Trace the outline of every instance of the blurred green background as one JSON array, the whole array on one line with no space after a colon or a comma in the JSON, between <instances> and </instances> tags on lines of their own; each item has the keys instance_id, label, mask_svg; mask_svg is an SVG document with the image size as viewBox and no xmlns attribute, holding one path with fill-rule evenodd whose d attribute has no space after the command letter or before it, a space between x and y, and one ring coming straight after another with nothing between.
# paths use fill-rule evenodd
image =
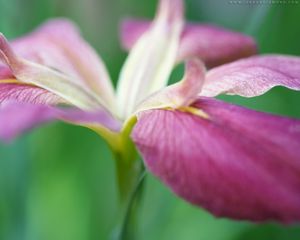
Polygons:
<instances>
[{"instance_id":1,"label":"blurred green background","mask_svg":"<svg viewBox=\"0 0 300 240\"><path fill-rule=\"evenodd\" d=\"M91 131L61 123L51 123L20 138L8 145L0 144L0 240L84 240L109 239L110 232L117 219L117 194L112 156L106 144ZM120 68L127 54L121 50L118 39L118 25L122 18L128 16L152 17L155 10L156 0L26 0L0 0L0 31L10 38L15 38L31 30L46 19L54 17L68 17L77 22L84 36L98 51L106 63L112 77L116 81ZM145 240L204 240L208 239L219 240L287 240L300 239L300 226L282 226L270 223L260 225L214 218L206 212L190 205L177 198L157 180L148 173L146 184L146 190L139 218L138 239ZM187 18L192 21L210 22L253 35L257 40L262 53L268 52L300 55L300 4L271 4L265 3L260 5L250 4L235 4L225 0L186 0L187 8ZM300 94L283 88L276 88L259 98L245 99L238 97L221 97L222 99L244 105L254 109L300 118ZM173 76L178 79L181 73L179 69Z\"/></svg>"}]
</instances>

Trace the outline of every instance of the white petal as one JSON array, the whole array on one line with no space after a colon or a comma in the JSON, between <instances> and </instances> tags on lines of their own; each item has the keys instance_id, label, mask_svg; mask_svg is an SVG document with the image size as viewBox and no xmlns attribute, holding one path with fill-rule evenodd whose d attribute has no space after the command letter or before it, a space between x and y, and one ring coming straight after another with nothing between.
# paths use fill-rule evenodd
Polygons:
<instances>
[{"instance_id":1,"label":"white petal","mask_svg":"<svg viewBox=\"0 0 300 240\"><path fill-rule=\"evenodd\" d=\"M153 23L152 27L140 38L132 50L122 69L117 89L117 94L120 117L125 118L131 114L139 102L148 95L166 86L172 70L175 64L178 51L178 47L183 24L183 4L181 0L162 0L160 3L160 7L156 18Z\"/></svg>"}]
</instances>

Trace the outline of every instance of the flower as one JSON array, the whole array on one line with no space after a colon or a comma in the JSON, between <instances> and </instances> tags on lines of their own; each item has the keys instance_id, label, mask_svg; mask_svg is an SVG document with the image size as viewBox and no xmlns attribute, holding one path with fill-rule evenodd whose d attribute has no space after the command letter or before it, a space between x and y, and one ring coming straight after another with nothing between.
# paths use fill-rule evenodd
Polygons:
<instances>
[{"instance_id":1,"label":"flower","mask_svg":"<svg viewBox=\"0 0 300 240\"><path fill-rule=\"evenodd\" d=\"M149 171L158 177L179 196L191 203L203 207L218 216L257 221L272 220L291 222L300 220L300 121L258 112L213 99L217 95L226 94L250 97L261 95L275 86L283 86L300 91L300 58L281 55L250 56L256 52L255 42L249 37L234 33L210 25L183 24L183 0L161 0L156 18L152 23L136 20L127 20L123 25L122 35L123 45L131 51L121 71L116 92L114 91L104 64L87 43L81 38L73 24L65 20L52 20L30 35L10 43L2 35L0 38L0 58L4 64L0 66L0 137L7 140L21 132L38 124L56 118L93 129L103 136L116 151L121 145L132 141L140 152ZM185 76L180 82L167 86L168 79L174 66L183 60L186 64ZM130 128L131 134L121 141L115 140Z\"/></svg>"}]
</instances>

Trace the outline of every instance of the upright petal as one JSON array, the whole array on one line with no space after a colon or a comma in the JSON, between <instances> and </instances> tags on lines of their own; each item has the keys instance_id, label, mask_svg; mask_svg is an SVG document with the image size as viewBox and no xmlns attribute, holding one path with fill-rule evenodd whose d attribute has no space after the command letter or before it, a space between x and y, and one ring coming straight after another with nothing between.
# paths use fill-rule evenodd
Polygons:
<instances>
[{"instance_id":1,"label":"upright petal","mask_svg":"<svg viewBox=\"0 0 300 240\"><path fill-rule=\"evenodd\" d=\"M72 78L52 69L24 59L16 55L3 35L0 35L0 59L9 66L12 73L20 82L25 83L33 84L37 86L45 89L63 98L67 101L82 109L87 110L92 110L104 108L105 104L102 99L88 89L75 83Z\"/></svg>"},{"instance_id":2,"label":"upright petal","mask_svg":"<svg viewBox=\"0 0 300 240\"><path fill-rule=\"evenodd\" d=\"M294 222L300 220L300 121L258 112L211 99L200 99L192 106L203 110L210 118L202 118L186 112L163 110L152 110L141 113L132 135L133 139L143 156L148 169L158 177L178 195L191 203L205 208L217 216L258 221L271 220L276 220L284 222Z\"/></svg>"},{"instance_id":3,"label":"upright petal","mask_svg":"<svg viewBox=\"0 0 300 240\"><path fill-rule=\"evenodd\" d=\"M46 105L29 103L12 101L5 101L0 103L0 140L10 141L20 134L33 128L43 123L51 121L57 119L70 123L84 126L98 128L96 127L104 128L110 131L116 132L120 130L121 126L119 122L113 118L110 114L102 110L95 112L87 112L77 109L61 109L53 107Z\"/></svg>"},{"instance_id":4,"label":"upright petal","mask_svg":"<svg viewBox=\"0 0 300 240\"><path fill-rule=\"evenodd\" d=\"M221 94L236 95L247 97L253 97L261 95L268 91L275 86L283 86L295 90L300 90L300 58L291 56L279 55L262 55L240 60L235 62L218 67L213 69L208 72L202 91L199 95L211 97Z\"/></svg>"},{"instance_id":5,"label":"upright petal","mask_svg":"<svg viewBox=\"0 0 300 240\"><path fill-rule=\"evenodd\" d=\"M183 21L183 5L182 0L161 0L158 13L150 29L139 39L130 53L121 72L117 90L117 94L119 110L123 119L130 115L136 106L143 98L167 85L168 80L175 63L178 50L179 39L181 32Z\"/></svg>"},{"instance_id":6,"label":"upright petal","mask_svg":"<svg viewBox=\"0 0 300 240\"><path fill-rule=\"evenodd\" d=\"M55 19L47 22L32 33L26 36L12 42L12 46L15 52L26 59L58 70L67 75L72 76L72 80L89 88L102 98L106 105L110 108L114 108L115 102L113 88L105 66L101 59L94 50L85 40L81 38L79 31L75 25L71 21L64 19Z\"/></svg>"},{"instance_id":7,"label":"upright petal","mask_svg":"<svg viewBox=\"0 0 300 240\"><path fill-rule=\"evenodd\" d=\"M185 27L182 33L177 61L180 62L192 57L199 57L205 62L207 67L212 67L236 60L240 58L251 56L257 52L257 48L254 39L249 36L227 30L213 25L204 24L188 23ZM137 41L150 27L150 21L142 20L126 19L122 24L121 29L121 39L124 49L130 50Z\"/></svg>"},{"instance_id":8,"label":"upright petal","mask_svg":"<svg viewBox=\"0 0 300 240\"><path fill-rule=\"evenodd\" d=\"M198 59L194 59L187 61L184 78L179 82L162 89L149 96L138 105L135 111L136 113L142 111L153 109L164 108L171 108L175 109L189 106L193 102L198 98L198 94L201 90L202 86L204 82L206 70L202 62Z\"/></svg>"}]
</instances>

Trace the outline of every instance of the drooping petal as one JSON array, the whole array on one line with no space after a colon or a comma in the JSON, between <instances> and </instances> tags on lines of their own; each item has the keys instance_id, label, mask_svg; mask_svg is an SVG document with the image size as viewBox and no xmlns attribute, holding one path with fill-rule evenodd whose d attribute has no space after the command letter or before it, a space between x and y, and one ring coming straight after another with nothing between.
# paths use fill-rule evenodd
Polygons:
<instances>
[{"instance_id":1,"label":"drooping petal","mask_svg":"<svg viewBox=\"0 0 300 240\"><path fill-rule=\"evenodd\" d=\"M178 50L179 39L181 32L183 21L183 5L182 0L161 0L157 16L150 28L137 42L130 53L121 72L117 90L117 94L119 110L122 118L128 117L132 112L138 103L146 96L158 90L167 85L167 82L175 63Z\"/></svg>"},{"instance_id":2,"label":"drooping petal","mask_svg":"<svg viewBox=\"0 0 300 240\"><path fill-rule=\"evenodd\" d=\"M56 95L44 89L36 87L31 85L19 83L16 79L0 79L0 103L7 101L13 101L29 103L38 104L54 105L61 104L67 104L67 102L63 99Z\"/></svg>"},{"instance_id":3,"label":"drooping petal","mask_svg":"<svg viewBox=\"0 0 300 240\"><path fill-rule=\"evenodd\" d=\"M198 59L194 59L187 61L184 78L180 82L176 83L156 92L148 97L139 104L135 112L146 111L144 110L163 108L173 108L175 109L188 106L198 98L198 94L201 90L205 78L205 74L206 70L202 62Z\"/></svg>"},{"instance_id":4,"label":"drooping petal","mask_svg":"<svg viewBox=\"0 0 300 240\"><path fill-rule=\"evenodd\" d=\"M294 222L300 220L300 120L291 119L258 112L212 99L199 99L193 107L201 109L208 114L209 118L202 118L186 112L163 110L152 110L141 113L132 135L134 141L137 145L149 170L158 177L178 195L193 204L203 207L217 216L258 221L271 220L276 220L284 222Z\"/></svg>"},{"instance_id":5,"label":"drooping petal","mask_svg":"<svg viewBox=\"0 0 300 240\"><path fill-rule=\"evenodd\" d=\"M67 101L82 109L87 110L93 110L100 109L104 108L105 104L103 103L102 99L88 89L75 83L70 77L64 74L41 65L24 59L16 55L5 38L1 33L0 35L0 59L9 66L12 73L20 82L25 83L33 84L37 86L47 90L63 98Z\"/></svg>"},{"instance_id":6,"label":"drooping petal","mask_svg":"<svg viewBox=\"0 0 300 240\"><path fill-rule=\"evenodd\" d=\"M87 112L77 109L62 109L40 104L35 104L22 102L8 101L0 103L0 140L10 141L18 135L33 128L43 123L51 121L57 119L70 123L77 125L81 125L89 127L98 127L105 128L111 131L115 132L119 131L121 127L120 123L116 120L108 113L104 111L91 112Z\"/></svg>"},{"instance_id":7,"label":"drooping petal","mask_svg":"<svg viewBox=\"0 0 300 240\"><path fill-rule=\"evenodd\" d=\"M94 50L85 40L81 38L78 28L69 20L63 19L53 19L44 24L32 33L24 37L17 39L12 42L12 47L16 53L26 59L55 69L69 76L72 76L72 80L78 84L81 84L89 88L102 98L105 103L109 108L114 108L115 102L113 88L105 66L101 59Z\"/></svg>"},{"instance_id":8,"label":"drooping petal","mask_svg":"<svg viewBox=\"0 0 300 240\"><path fill-rule=\"evenodd\" d=\"M189 23L185 27L182 33L178 56L176 61L180 62L192 57L199 57L205 62L207 67L212 67L236 60L240 58L251 56L257 52L257 48L254 39L249 36L227 30L213 25L204 24ZM130 50L137 41L150 27L150 21L142 20L126 19L122 24L121 29L121 39L124 49Z\"/></svg>"},{"instance_id":9,"label":"drooping petal","mask_svg":"<svg viewBox=\"0 0 300 240\"><path fill-rule=\"evenodd\" d=\"M248 97L253 97L261 95L268 91L275 86L283 86L295 90L300 90L300 57L289 56L285 55L263 55L261 56L257 56L244 59L228 64L213 69L208 72L201 94L199 95L210 97L216 96L220 94L237 95Z\"/></svg>"},{"instance_id":10,"label":"drooping petal","mask_svg":"<svg viewBox=\"0 0 300 240\"><path fill-rule=\"evenodd\" d=\"M84 126L92 128L105 128L110 131L113 132L118 132L120 131L122 127L122 123L116 119L110 114L107 112L103 110L99 110L94 112L88 112L77 109L56 109L56 118L57 118L63 121L68 122L72 124Z\"/></svg>"},{"instance_id":11,"label":"drooping petal","mask_svg":"<svg viewBox=\"0 0 300 240\"><path fill-rule=\"evenodd\" d=\"M50 108L45 105L36 105L25 103L18 102L13 102L7 101L9 102L0 103L0 140L10 141L18 135L25 131L30 129L42 123L47 122L53 119L55 114Z\"/></svg>"}]
</instances>

